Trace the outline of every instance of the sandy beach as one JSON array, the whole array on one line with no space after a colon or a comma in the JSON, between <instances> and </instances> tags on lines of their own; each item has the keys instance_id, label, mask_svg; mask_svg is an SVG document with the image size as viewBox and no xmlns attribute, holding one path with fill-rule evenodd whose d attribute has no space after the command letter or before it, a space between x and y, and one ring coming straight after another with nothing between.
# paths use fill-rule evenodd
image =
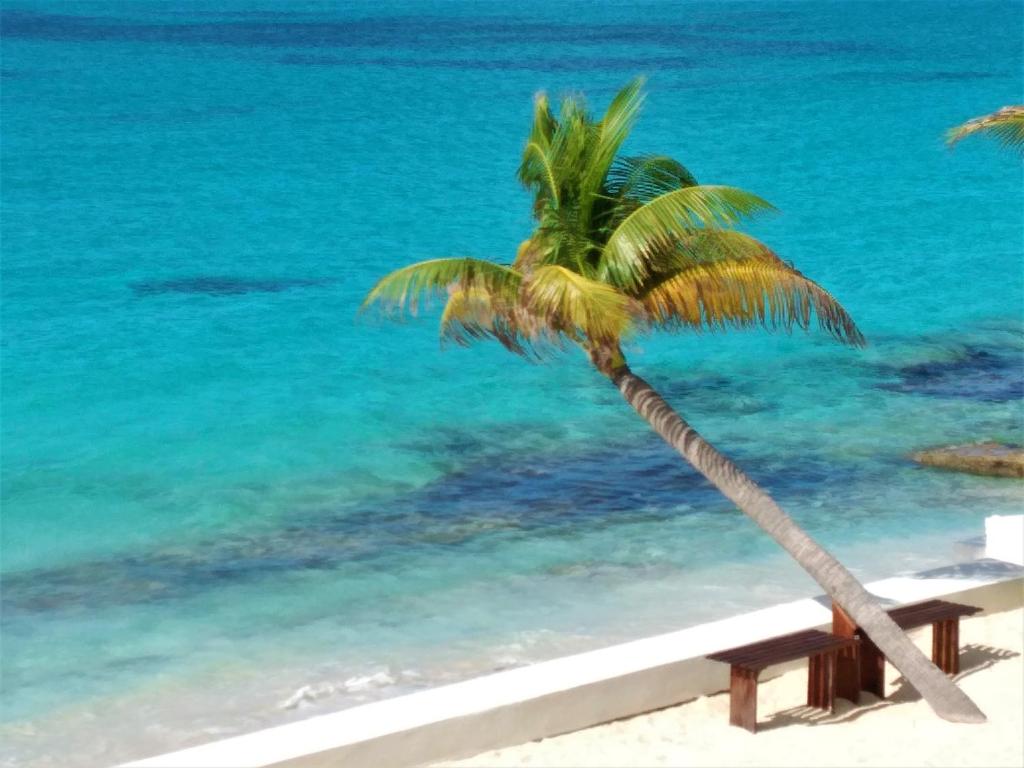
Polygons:
<instances>
[{"instance_id":1,"label":"sandy beach","mask_svg":"<svg viewBox=\"0 0 1024 768\"><path fill-rule=\"evenodd\" d=\"M451 768L506 766L931 766L1024 766L1024 610L1020 609L964 620L961 624L961 671L956 680L990 718L984 725L956 725L940 720L888 664L885 701L864 693L858 706L839 698L834 715L803 706L806 694L806 668L791 671L773 678L771 668L763 675L758 695L759 732L755 735L728 725L728 694L720 693L647 714L540 741L480 754L470 759L442 764ZM930 628L911 633L920 648L930 649Z\"/></svg>"}]
</instances>

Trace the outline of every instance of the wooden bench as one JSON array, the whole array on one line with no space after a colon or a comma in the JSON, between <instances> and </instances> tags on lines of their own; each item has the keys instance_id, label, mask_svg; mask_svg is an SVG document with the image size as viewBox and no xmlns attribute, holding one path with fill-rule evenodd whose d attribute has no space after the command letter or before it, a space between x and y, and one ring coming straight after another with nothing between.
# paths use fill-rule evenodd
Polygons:
<instances>
[{"instance_id":1,"label":"wooden bench","mask_svg":"<svg viewBox=\"0 0 1024 768\"><path fill-rule=\"evenodd\" d=\"M837 663L837 695L857 702L861 690L867 691L880 698L885 698L884 681L885 657L873 642L842 608L833 603L833 633L838 636L861 638L861 644L841 653ZM957 674L959 670L959 621L962 616L968 616L978 612L980 608L939 600L931 600L918 604L888 610L889 615L901 629L908 630L929 624L933 626L932 661L947 674Z\"/></svg>"},{"instance_id":2,"label":"wooden bench","mask_svg":"<svg viewBox=\"0 0 1024 768\"><path fill-rule=\"evenodd\" d=\"M856 637L840 636L817 630L807 630L727 650L709 655L709 659L730 664L730 724L744 728L752 733L756 733L757 710L757 683L760 672L770 666L803 658L809 658L807 705L833 711L836 692L836 663L839 652L855 647L859 641Z\"/></svg>"}]
</instances>

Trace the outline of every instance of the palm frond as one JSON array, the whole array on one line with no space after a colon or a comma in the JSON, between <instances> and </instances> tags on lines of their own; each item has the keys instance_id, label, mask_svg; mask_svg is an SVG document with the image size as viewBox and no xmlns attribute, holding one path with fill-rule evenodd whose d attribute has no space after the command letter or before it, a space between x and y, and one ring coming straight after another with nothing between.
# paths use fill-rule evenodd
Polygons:
<instances>
[{"instance_id":1,"label":"palm frond","mask_svg":"<svg viewBox=\"0 0 1024 768\"><path fill-rule=\"evenodd\" d=\"M440 321L440 333L442 342L453 342L461 346L469 346L474 340L495 339L508 350L525 357L536 357L530 340L523 335L520 322L516 318L517 306L483 288L462 288L458 286L449 288L449 297Z\"/></svg>"},{"instance_id":2,"label":"palm frond","mask_svg":"<svg viewBox=\"0 0 1024 768\"><path fill-rule=\"evenodd\" d=\"M549 100L545 92L539 92L535 98L534 113L534 118L531 129L530 141L534 142L545 148L549 146L558 124L551 110Z\"/></svg>"},{"instance_id":3,"label":"palm frond","mask_svg":"<svg viewBox=\"0 0 1024 768\"><path fill-rule=\"evenodd\" d=\"M608 171L604 183L606 196L645 203L671 191L697 185L697 180L682 164L670 157L659 155L648 155L636 157L621 157L616 159Z\"/></svg>"},{"instance_id":4,"label":"palm frond","mask_svg":"<svg viewBox=\"0 0 1024 768\"><path fill-rule=\"evenodd\" d=\"M552 114L547 96L542 92L535 97L534 115L531 131L518 172L518 177L523 185L535 193L535 214L549 198L557 205L559 198L559 185L554 173L551 155L551 144L559 124Z\"/></svg>"},{"instance_id":5,"label":"palm frond","mask_svg":"<svg viewBox=\"0 0 1024 768\"><path fill-rule=\"evenodd\" d=\"M760 197L733 187L704 185L684 188L665 193L632 212L615 228L604 247L597 272L598 276L627 291L636 289L652 272L651 257L699 230L731 227L740 220L775 208Z\"/></svg>"},{"instance_id":6,"label":"palm frond","mask_svg":"<svg viewBox=\"0 0 1024 768\"><path fill-rule=\"evenodd\" d=\"M445 295L450 286L487 291L492 295L512 302L517 294L523 277L515 270L489 261L469 258L447 258L420 262L395 271L381 279L368 294L361 306L364 310L373 304L380 304L385 310L401 312L406 309L415 315L421 298Z\"/></svg>"},{"instance_id":7,"label":"palm frond","mask_svg":"<svg viewBox=\"0 0 1024 768\"><path fill-rule=\"evenodd\" d=\"M695 177L683 166L671 157L657 155L634 157L617 157L605 176L599 198L595 203L592 214L596 226L606 237L631 213L642 205L666 193L698 184Z\"/></svg>"},{"instance_id":8,"label":"palm frond","mask_svg":"<svg viewBox=\"0 0 1024 768\"><path fill-rule=\"evenodd\" d=\"M538 267L546 265L559 265L592 278L593 269L587 262L588 255L597 247L585 232L580 232L579 219L574 214L573 208L548 209L542 217L540 225L531 239L523 242L519 247L513 268L525 276Z\"/></svg>"},{"instance_id":9,"label":"palm frond","mask_svg":"<svg viewBox=\"0 0 1024 768\"><path fill-rule=\"evenodd\" d=\"M705 229L695 231L680 239L676 246L679 269L694 265L710 264L728 260L745 260L778 262L782 260L765 244L753 237L737 230L725 229Z\"/></svg>"},{"instance_id":10,"label":"palm frond","mask_svg":"<svg viewBox=\"0 0 1024 768\"><path fill-rule=\"evenodd\" d=\"M578 204L580 197L580 187L588 166L588 156L593 143L594 123L587 110L587 106L582 97L567 94L561 102L556 128L551 138L547 157L560 193L560 205L565 205L567 197L573 202Z\"/></svg>"},{"instance_id":11,"label":"palm frond","mask_svg":"<svg viewBox=\"0 0 1024 768\"><path fill-rule=\"evenodd\" d=\"M644 100L643 88L644 78L638 76L616 94L599 124L593 148L589 155L581 186L581 195L585 204L599 193L603 181L619 150L635 124Z\"/></svg>"},{"instance_id":12,"label":"palm frond","mask_svg":"<svg viewBox=\"0 0 1024 768\"><path fill-rule=\"evenodd\" d=\"M640 310L632 300L608 284L591 280L564 267L556 265L546 265L535 270L524 282L522 304L537 325L529 330L531 335L536 335L541 328L547 328L562 334L576 342L592 341L599 342L617 341L632 324L634 315Z\"/></svg>"},{"instance_id":13,"label":"palm frond","mask_svg":"<svg viewBox=\"0 0 1024 768\"><path fill-rule=\"evenodd\" d=\"M534 142L530 142L524 151L523 166L529 165L531 169L528 173L524 172L519 173L521 178L533 178L540 179L546 185L546 189L537 189L535 196L535 215L539 207L549 198L557 207L560 198L558 182L546 149ZM534 181L530 183L535 186L539 186Z\"/></svg>"},{"instance_id":14,"label":"palm frond","mask_svg":"<svg viewBox=\"0 0 1024 768\"><path fill-rule=\"evenodd\" d=\"M977 133L986 133L992 135L1004 146L1024 153L1024 105L1013 105L1004 107L990 114L974 118L948 131L946 139L948 145L952 146L967 136Z\"/></svg>"},{"instance_id":15,"label":"palm frond","mask_svg":"<svg viewBox=\"0 0 1024 768\"><path fill-rule=\"evenodd\" d=\"M534 236L521 242L517 250L517 254L512 266L517 271L524 275L537 266L543 263L548 249L542 238L535 232Z\"/></svg>"},{"instance_id":16,"label":"palm frond","mask_svg":"<svg viewBox=\"0 0 1024 768\"><path fill-rule=\"evenodd\" d=\"M656 287L691 267L708 267L725 262L763 261L773 263L782 261L768 246L754 238L739 231L726 229L704 229L694 231L667 244L662 248L652 249L647 256L648 275L643 282L631 290L623 290L629 296L638 297L646 295Z\"/></svg>"},{"instance_id":17,"label":"palm frond","mask_svg":"<svg viewBox=\"0 0 1024 768\"><path fill-rule=\"evenodd\" d=\"M769 329L791 330L794 325L806 330L815 315L819 325L840 341L857 346L865 345L865 340L846 310L823 288L767 250L754 258L728 258L712 263L693 265L654 285L640 299L650 325L671 329L686 327L697 330L706 329L745 328L760 326Z\"/></svg>"}]
</instances>

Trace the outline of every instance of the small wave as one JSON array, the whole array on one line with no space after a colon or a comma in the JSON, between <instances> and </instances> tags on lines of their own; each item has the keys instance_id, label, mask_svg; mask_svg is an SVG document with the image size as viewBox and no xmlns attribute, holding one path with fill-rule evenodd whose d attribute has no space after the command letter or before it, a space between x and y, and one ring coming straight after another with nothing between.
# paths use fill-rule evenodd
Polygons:
<instances>
[{"instance_id":1,"label":"small wave","mask_svg":"<svg viewBox=\"0 0 1024 768\"><path fill-rule=\"evenodd\" d=\"M290 696L278 705L278 709L297 709L312 705L318 701L341 694L362 692L395 684L398 680L386 670L381 670L371 674L352 677L339 684L329 682L309 684L300 687Z\"/></svg>"},{"instance_id":2,"label":"small wave","mask_svg":"<svg viewBox=\"0 0 1024 768\"><path fill-rule=\"evenodd\" d=\"M324 683L322 684L315 684L305 685L296 690L292 695L278 705L278 709L295 709L310 705L318 700L334 695L338 689L332 683Z\"/></svg>"},{"instance_id":3,"label":"small wave","mask_svg":"<svg viewBox=\"0 0 1024 768\"><path fill-rule=\"evenodd\" d=\"M388 686L397 683L396 679L387 672L382 671L373 674L362 676L353 677L345 681L344 686L345 691L350 692L364 691L369 689Z\"/></svg>"}]
</instances>

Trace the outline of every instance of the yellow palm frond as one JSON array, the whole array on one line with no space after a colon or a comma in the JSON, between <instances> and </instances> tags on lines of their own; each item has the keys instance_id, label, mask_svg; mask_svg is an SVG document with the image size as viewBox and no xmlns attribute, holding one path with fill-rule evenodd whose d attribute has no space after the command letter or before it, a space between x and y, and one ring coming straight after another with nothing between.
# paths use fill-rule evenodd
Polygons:
<instances>
[{"instance_id":1,"label":"yellow palm frond","mask_svg":"<svg viewBox=\"0 0 1024 768\"><path fill-rule=\"evenodd\" d=\"M525 276L536 267L544 263L549 254L550 248L545 242L544 238L538 233L534 233L534 236L521 242L515 259L513 263L513 268Z\"/></svg>"},{"instance_id":2,"label":"yellow palm frond","mask_svg":"<svg viewBox=\"0 0 1024 768\"><path fill-rule=\"evenodd\" d=\"M650 271L648 278L635 288L624 292L632 296L644 295L655 285L663 282L687 268L713 265L724 261L763 261L775 263L780 261L778 256L763 243L747 234L732 229L702 229L679 237L661 249L653 249L647 257L646 266Z\"/></svg>"},{"instance_id":3,"label":"yellow palm frond","mask_svg":"<svg viewBox=\"0 0 1024 768\"><path fill-rule=\"evenodd\" d=\"M363 303L363 310L376 303L388 310L401 312L406 309L415 315L420 300L425 297L446 295L450 286L457 286L466 289L485 290L494 296L512 301L518 293L522 278L518 272L510 268L484 260L468 258L447 258L420 262L392 272L380 280L369 293Z\"/></svg>"},{"instance_id":4,"label":"yellow palm frond","mask_svg":"<svg viewBox=\"0 0 1024 768\"><path fill-rule=\"evenodd\" d=\"M952 146L965 137L977 133L988 133L998 139L1004 146L1024 152L1024 105L1013 105L1004 107L990 114L972 119L948 131L946 139L948 145Z\"/></svg>"},{"instance_id":5,"label":"yellow palm frond","mask_svg":"<svg viewBox=\"0 0 1024 768\"><path fill-rule=\"evenodd\" d=\"M847 312L827 291L766 250L764 254L754 258L726 258L720 261L688 267L652 286L640 299L650 324L667 328L718 329L760 326L771 329L791 330L794 325L807 330L814 315L818 323L840 341L859 346L866 341Z\"/></svg>"},{"instance_id":6,"label":"yellow palm frond","mask_svg":"<svg viewBox=\"0 0 1024 768\"><path fill-rule=\"evenodd\" d=\"M576 342L616 342L629 329L639 308L631 299L608 284L591 280L562 266L546 265L535 269L524 282L522 304L535 326L527 331L534 336L543 329L553 330Z\"/></svg>"},{"instance_id":7,"label":"yellow palm frond","mask_svg":"<svg viewBox=\"0 0 1024 768\"><path fill-rule=\"evenodd\" d=\"M450 341L462 346L469 346L474 340L495 339L510 351L528 357L532 351L530 340L524 337L521 330L521 319L517 320L517 307L501 297L497 297L485 289L452 287L440 323L441 342Z\"/></svg>"}]
</instances>

